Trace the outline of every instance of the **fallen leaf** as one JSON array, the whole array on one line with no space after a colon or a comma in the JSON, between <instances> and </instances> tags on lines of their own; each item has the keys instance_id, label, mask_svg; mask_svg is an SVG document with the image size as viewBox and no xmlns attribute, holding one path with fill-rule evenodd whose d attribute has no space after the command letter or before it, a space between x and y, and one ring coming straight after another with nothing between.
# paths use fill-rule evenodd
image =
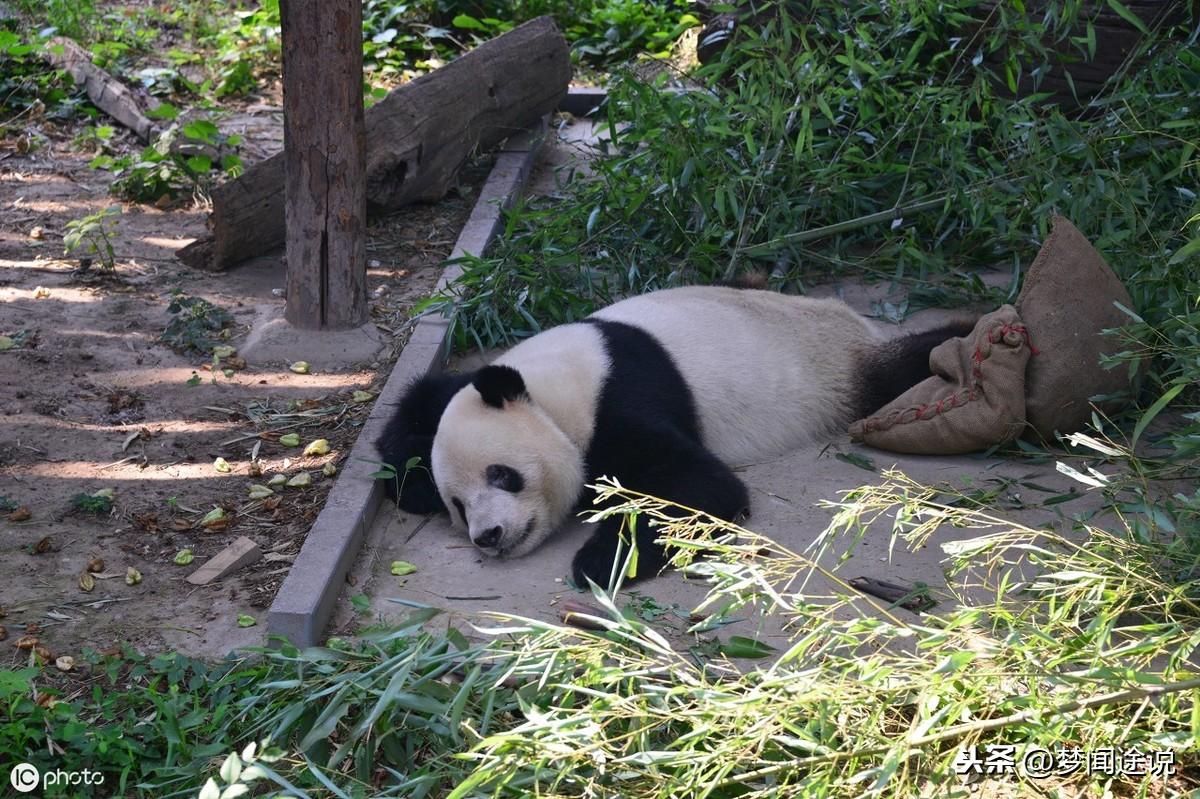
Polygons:
<instances>
[{"instance_id":1,"label":"fallen leaf","mask_svg":"<svg viewBox=\"0 0 1200 799\"><path fill-rule=\"evenodd\" d=\"M65 672L71 671L74 667L75 663L73 656L65 655L55 659L55 665L58 670Z\"/></svg>"},{"instance_id":2,"label":"fallen leaf","mask_svg":"<svg viewBox=\"0 0 1200 799\"><path fill-rule=\"evenodd\" d=\"M280 486L286 484L288 479L287 475L281 474L274 474L268 481L267 486Z\"/></svg>"},{"instance_id":3,"label":"fallen leaf","mask_svg":"<svg viewBox=\"0 0 1200 799\"><path fill-rule=\"evenodd\" d=\"M51 296L50 290L42 286L38 286L34 288L33 296L35 300L45 299Z\"/></svg>"},{"instance_id":4,"label":"fallen leaf","mask_svg":"<svg viewBox=\"0 0 1200 799\"><path fill-rule=\"evenodd\" d=\"M6 335L0 335L0 351L12 349L16 346L15 340Z\"/></svg>"},{"instance_id":5,"label":"fallen leaf","mask_svg":"<svg viewBox=\"0 0 1200 799\"><path fill-rule=\"evenodd\" d=\"M93 556L89 561L86 568L86 572L99 573L105 571L105 563L103 559L97 556Z\"/></svg>"},{"instance_id":6,"label":"fallen leaf","mask_svg":"<svg viewBox=\"0 0 1200 799\"><path fill-rule=\"evenodd\" d=\"M43 226L35 226L29 230L29 237L36 240L40 240L44 239L45 233Z\"/></svg>"},{"instance_id":7,"label":"fallen leaf","mask_svg":"<svg viewBox=\"0 0 1200 799\"><path fill-rule=\"evenodd\" d=\"M281 445L292 447L299 446L301 442L300 436L295 433L290 433L279 436L279 442Z\"/></svg>"},{"instance_id":8,"label":"fallen leaf","mask_svg":"<svg viewBox=\"0 0 1200 799\"><path fill-rule=\"evenodd\" d=\"M397 560L392 562L390 568L391 574L397 576L403 576L417 572L417 567L409 562Z\"/></svg>"},{"instance_id":9,"label":"fallen leaf","mask_svg":"<svg viewBox=\"0 0 1200 799\"><path fill-rule=\"evenodd\" d=\"M27 506L21 506L7 515L7 521L15 523L25 521L31 518L31 513Z\"/></svg>"},{"instance_id":10,"label":"fallen leaf","mask_svg":"<svg viewBox=\"0 0 1200 799\"><path fill-rule=\"evenodd\" d=\"M159 522L155 513L147 513L145 514L133 514L131 518L134 526L142 532L155 533L159 531Z\"/></svg>"},{"instance_id":11,"label":"fallen leaf","mask_svg":"<svg viewBox=\"0 0 1200 799\"><path fill-rule=\"evenodd\" d=\"M363 403L368 402L375 398L373 393L367 391L357 390L352 393L352 401L356 403Z\"/></svg>"},{"instance_id":12,"label":"fallen leaf","mask_svg":"<svg viewBox=\"0 0 1200 799\"><path fill-rule=\"evenodd\" d=\"M44 645L39 643L33 647L33 651L37 660L39 665L45 665L53 660L53 654L49 648Z\"/></svg>"},{"instance_id":13,"label":"fallen leaf","mask_svg":"<svg viewBox=\"0 0 1200 799\"><path fill-rule=\"evenodd\" d=\"M127 585L132 586L139 584L142 580L142 576L139 570L131 566L126 569L125 581Z\"/></svg>"},{"instance_id":14,"label":"fallen leaf","mask_svg":"<svg viewBox=\"0 0 1200 799\"><path fill-rule=\"evenodd\" d=\"M221 359L227 359L233 357L237 352L236 348L226 345L213 346L212 355L215 357Z\"/></svg>"},{"instance_id":15,"label":"fallen leaf","mask_svg":"<svg viewBox=\"0 0 1200 799\"><path fill-rule=\"evenodd\" d=\"M103 498L111 501L115 499L116 489L114 488L104 488L92 493L91 496L97 498Z\"/></svg>"},{"instance_id":16,"label":"fallen leaf","mask_svg":"<svg viewBox=\"0 0 1200 799\"><path fill-rule=\"evenodd\" d=\"M194 555L191 549L185 548L176 553L173 559L173 561L176 565L185 566L191 563L194 559Z\"/></svg>"},{"instance_id":17,"label":"fallen leaf","mask_svg":"<svg viewBox=\"0 0 1200 799\"><path fill-rule=\"evenodd\" d=\"M172 519L172 528L176 531L181 532L189 530L192 528L192 524L185 519L179 518Z\"/></svg>"},{"instance_id":18,"label":"fallen leaf","mask_svg":"<svg viewBox=\"0 0 1200 799\"><path fill-rule=\"evenodd\" d=\"M263 503L263 507L268 510L274 510L280 506L282 498L277 495L266 499Z\"/></svg>"},{"instance_id":19,"label":"fallen leaf","mask_svg":"<svg viewBox=\"0 0 1200 799\"><path fill-rule=\"evenodd\" d=\"M264 499L276 493L269 487L261 485L251 485L248 492L249 498L253 500Z\"/></svg>"},{"instance_id":20,"label":"fallen leaf","mask_svg":"<svg viewBox=\"0 0 1200 799\"><path fill-rule=\"evenodd\" d=\"M214 460L213 467L218 473L228 473L232 471L232 467L224 457L218 457Z\"/></svg>"},{"instance_id":21,"label":"fallen leaf","mask_svg":"<svg viewBox=\"0 0 1200 799\"><path fill-rule=\"evenodd\" d=\"M220 507L216 507L203 516L199 523L201 527L210 528L219 523L227 521L226 513L224 509Z\"/></svg>"},{"instance_id":22,"label":"fallen leaf","mask_svg":"<svg viewBox=\"0 0 1200 799\"><path fill-rule=\"evenodd\" d=\"M33 549L34 554L44 554L51 551L55 548L52 539L48 536L41 538L34 546Z\"/></svg>"},{"instance_id":23,"label":"fallen leaf","mask_svg":"<svg viewBox=\"0 0 1200 799\"><path fill-rule=\"evenodd\" d=\"M310 365L305 361L297 361L289 366L290 371L299 374L308 374L310 371Z\"/></svg>"},{"instance_id":24,"label":"fallen leaf","mask_svg":"<svg viewBox=\"0 0 1200 799\"><path fill-rule=\"evenodd\" d=\"M242 628L250 627L256 625L256 619L252 616L245 614L239 614L237 618L237 625Z\"/></svg>"},{"instance_id":25,"label":"fallen leaf","mask_svg":"<svg viewBox=\"0 0 1200 799\"><path fill-rule=\"evenodd\" d=\"M337 467L331 462L325 464L322 468L323 474L327 477L332 477L337 474Z\"/></svg>"},{"instance_id":26,"label":"fallen leaf","mask_svg":"<svg viewBox=\"0 0 1200 799\"><path fill-rule=\"evenodd\" d=\"M299 472L286 481L286 486L296 488L310 487L312 480L311 476L309 472Z\"/></svg>"},{"instance_id":27,"label":"fallen leaf","mask_svg":"<svg viewBox=\"0 0 1200 799\"><path fill-rule=\"evenodd\" d=\"M15 647L20 650L29 650L39 644L39 639L34 636L25 635L21 637L14 642Z\"/></svg>"},{"instance_id":28,"label":"fallen leaf","mask_svg":"<svg viewBox=\"0 0 1200 799\"><path fill-rule=\"evenodd\" d=\"M8 636L8 632L6 627L0 624L0 641L6 640L7 636Z\"/></svg>"},{"instance_id":29,"label":"fallen leaf","mask_svg":"<svg viewBox=\"0 0 1200 799\"><path fill-rule=\"evenodd\" d=\"M303 452L303 456L318 456L328 454L330 448L328 440L324 438L320 438L315 440L306 446Z\"/></svg>"},{"instance_id":30,"label":"fallen leaf","mask_svg":"<svg viewBox=\"0 0 1200 799\"><path fill-rule=\"evenodd\" d=\"M92 573L85 571L79 575L78 580L79 588L85 592L91 592L95 587L95 579Z\"/></svg>"}]
</instances>

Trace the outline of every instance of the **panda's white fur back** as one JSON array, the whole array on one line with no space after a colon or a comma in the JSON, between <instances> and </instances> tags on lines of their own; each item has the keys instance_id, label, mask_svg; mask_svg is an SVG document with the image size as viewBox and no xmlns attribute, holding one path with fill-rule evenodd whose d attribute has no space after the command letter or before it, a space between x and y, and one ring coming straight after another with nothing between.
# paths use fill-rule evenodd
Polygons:
<instances>
[{"instance_id":1,"label":"panda's white fur back","mask_svg":"<svg viewBox=\"0 0 1200 799\"><path fill-rule=\"evenodd\" d=\"M694 395L705 445L726 463L738 463L779 454L849 423L853 404L852 388L861 355L878 342L867 322L841 301L790 296L773 292L717 287L684 287L624 299L594 314L595 318L629 324L652 334L670 354ZM519 369L532 395L573 440L585 448L592 432L596 400L609 367L600 332L590 325L566 325L548 330L509 350L495 362Z\"/></svg>"}]
</instances>

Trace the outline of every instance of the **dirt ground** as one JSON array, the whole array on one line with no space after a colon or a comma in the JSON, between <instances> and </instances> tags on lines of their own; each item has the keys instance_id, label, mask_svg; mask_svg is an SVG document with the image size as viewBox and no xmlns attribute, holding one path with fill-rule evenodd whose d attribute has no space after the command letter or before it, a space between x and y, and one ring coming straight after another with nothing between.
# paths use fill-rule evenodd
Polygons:
<instances>
[{"instance_id":1,"label":"dirt ground","mask_svg":"<svg viewBox=\"0 0 1200 799\"><path fill-rule=\"evenodd\" d=\"M179 354L158 339L172 318L167 309L174 289L225 308L234 319L228 344L238 347L258 311L283 304L284 271L279 256L259 258L224 274L191 272L172 253L204 230L205 208L195 204L168 210L120 203L108 194L109 175L86 166L93 155L73 144L74 132L37 119L28 121L39 145L28 151L16 135L0 141L0 335L9 336L11 348L0 350L0 602L8 644L0 646L0 667L24 661L28 654L10 645L20 636L35 635L55 656L131 645L143 650L171 649L214 656L261 639L265 612L333 481L321 469L342 459L373 403L353 401L353 391L376 391L402 343L407 312L434 284L489 165L480 162L464 170L461 187L441 202L372 221L367 245L373 322L392 339L376 361L344 372L295 374L283 363L259 367L227 361L212 369L212 358L195 351ZM118 264L112 274L62 256L66 223L112 204L121 209L113 241ZM280 109L260 103L221 120L222 131L246 136L242 157L249 163L281 147ZM240 535L253 539L266 555L256 564L210 587L191 586L185 576ZM248 499L248 486L306 471L313 475L311 488L285 488L263 500ZM294 431L304 442L328 438L329 455L308 457L277 439ZM78 498L104 489L116 489L111 508ZM200 522L218 506L225 511L225 521ZM184 567L173 562L185 548L195 559ZM255 619L257 626L238 627L239 614ZM216 458L227 460L229 472L217 471ZM140 583L126 579L130 568L140 573Z\"/></svg>"}]
</instances>

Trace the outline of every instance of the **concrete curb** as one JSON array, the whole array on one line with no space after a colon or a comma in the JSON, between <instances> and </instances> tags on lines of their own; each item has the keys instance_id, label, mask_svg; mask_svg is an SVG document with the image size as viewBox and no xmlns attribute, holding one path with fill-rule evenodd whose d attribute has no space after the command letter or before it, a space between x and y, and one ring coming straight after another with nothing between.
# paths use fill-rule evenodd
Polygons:
<instances>
[{"instance_id":1,"label":"concrete curb","mask_svg":"<svg viewBox=\"0 0 1200 799\"><path fill-rule=\"evenodd\" d=\"M374 443L409 383L440 367L444 358L448 323L444 318L424 317L416 325L348 456L343 468L268 612L267 635L283 636L299 647L316 645L331 615L343 582L384 497L383 483L369 476L379 468L380 458ZM492 170L452 252L452 260L465 255L481 256L501 226L501 213L519 197L549 128L545 119L539 125L511 137L498 154ZM461 266L452 263L445 268L436 286L439 290L461 274Z\"/></svg>"}]
</instances>

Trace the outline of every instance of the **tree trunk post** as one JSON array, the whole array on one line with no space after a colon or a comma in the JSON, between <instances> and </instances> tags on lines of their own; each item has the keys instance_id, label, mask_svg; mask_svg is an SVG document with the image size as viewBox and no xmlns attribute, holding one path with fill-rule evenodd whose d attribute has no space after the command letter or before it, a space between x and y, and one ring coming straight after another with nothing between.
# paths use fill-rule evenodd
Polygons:
<instances>
[{"instance_id":1,"label":"tree trunk post","mask_svg":"<svg viewBox=\"0 0 1200 799\"><path fill-rule=\"evenodd\" d=\"M285 205L287 272L286 320L299 329L350 329L368 321L364 232L366 211L364 114L362 92L362 0L281 0L285 166Z\"/></svg>"}]
</instances>

